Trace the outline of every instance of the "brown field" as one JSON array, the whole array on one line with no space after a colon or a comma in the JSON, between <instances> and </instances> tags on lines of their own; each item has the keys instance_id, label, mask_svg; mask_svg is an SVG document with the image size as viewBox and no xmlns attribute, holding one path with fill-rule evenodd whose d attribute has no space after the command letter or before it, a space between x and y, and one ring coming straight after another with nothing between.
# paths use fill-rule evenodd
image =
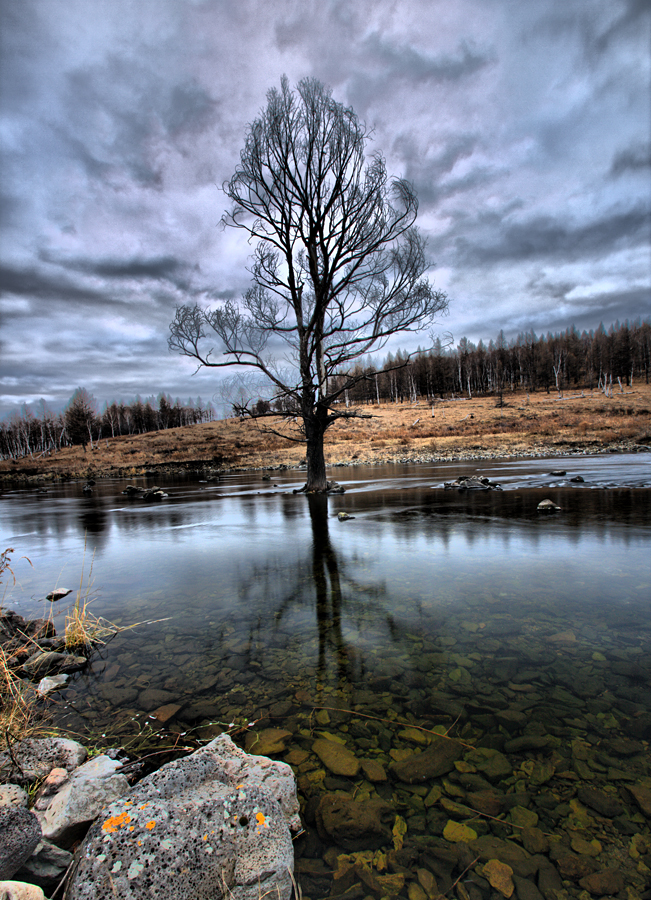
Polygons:
<instances>
[{"instance_id":1,"label":"brown field","mask_svg":"<svg viewBox=\"0 0 651 900\"><path fill-rule=\"evenodd\" d=\"M651 446L651 385L640 385L620 391L618 386L610 398L597 391L566 391L560 399L556 393L504 393L502 407L497 397L436 400L432 405L425 402L354 407L361 416L371 416L337 423L326 434L326 459L329 465L384 461L521 456L640 449ZM181 470L210 470L270 468L299 465L304 457L304 447L263 431L264 423L231 419L144 434L102 439L95 449L67 448L51 456L0 461L0 480L46 480L114 476L134 476L148 471L161 474ZM276 428L289 430L291 426L276 420Z\"/></svg>"}]
</instances>

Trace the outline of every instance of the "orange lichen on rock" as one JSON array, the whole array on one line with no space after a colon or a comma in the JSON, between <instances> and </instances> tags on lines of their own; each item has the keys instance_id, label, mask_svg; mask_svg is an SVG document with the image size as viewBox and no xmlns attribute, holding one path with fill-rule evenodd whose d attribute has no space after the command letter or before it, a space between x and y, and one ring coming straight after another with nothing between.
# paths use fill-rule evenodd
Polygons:
<instances>
[{"instance_id":1,"label":"orange lichen on rock","mask_svg":"<svg viewBox=\"0 0 651 900\"><path fill-rule=\"evenodd\" d=\"M112 833L117 832L119 828L127 825L131 820L130 815L126 811L118 815L109 817L102 825L102 830L107 833Z\"/></svg>"},{"instance_id":2,"label":"orange lichen on rock","mask_svg":"<svg viewBox=\"0 0 651 900\"><path fill-rule=\"evenodd\" d=\"M265 816L262 812L258 812L256 815L256 819L258 823L260 826L269 827L266 821L266 817Z\"/></svg>"},{"instance_id":3,"label":"orange lichen on rock","mask_svg":"<svg viewBox=\"0 0 651 900\"><path fill-rule=\"evenodd\" d=\"M149 830L151 830L155 827L156 823L154 820L149 820L151 821L147 822L145 827Z\"/></svg>"}]
</instances>

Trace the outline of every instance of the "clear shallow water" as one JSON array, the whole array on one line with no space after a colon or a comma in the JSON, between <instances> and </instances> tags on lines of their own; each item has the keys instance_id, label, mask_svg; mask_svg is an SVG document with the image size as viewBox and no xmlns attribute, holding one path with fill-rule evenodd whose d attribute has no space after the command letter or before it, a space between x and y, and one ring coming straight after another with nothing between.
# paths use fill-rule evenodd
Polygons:
<instances>
[{"instance_id":1,"label":"clear shallow water","mask_svg":"<svg viewBox=\"0 0 651 900\"><path fill-rule=\"evenodd\" d=\"M346 494L325 499L292 494L303 483L297 471L274 472L269 483L258 474L228 476L219 482L159 481L170 496L158 504L122 496L126 481L101 482L85 497L79 483L52 487L45 493L7 490L0 499L0 528L5 546L15 547L14 566L18 581L4 603L25 616L43 614L42 596L55 586L78 587L86 541L85 572L93 556L93 612L121 625L165 619L116 636L58 698L59 713L74 731L127 735L144 727L160 727L153 713L169 703L178 708L166 727L209 737L234 723L250 736L272 726L288 730L284 746L294 759L304 802L334 788L379 795L401 810L413 835L441 834L443 819L393 782L373 786L331 776L309 751L320 727L344 740L357 756L374 758L387 769L415 745L390 722L454 728L472 742L502 749L509 736L495 715L504 708L527 717L522 728L552 736L561 758L571 759L576 739L595 744L618 736L632 741L651 737L651 470L651 456L641 455L578 459L336 469L332 475L348 488ZM502 492L445 492L443 482L477 472L503 484ZM537 503L547 496L563 509L550 517L536 512ZM317 857L327 846L308 828L308 855ZM635 755L629 769L641 777L650 773ZM62 630L66 599L56 606L55 625ZM608 768L597 762L593 771L598 782ZM571 475L581 474L586 482L572 486ZM341 509L355 518L339 522ZM17 559L29 555L34 569ZM562 467L568 476L548 475Z\"/></svg>"},{"instance_id":2,"label":"clear shallow water","mask_svg":"<svg viewBox=\"0 0 651 900\"><path fill-rule=\"evenodd\" d=\"M504 492L441 491L442 484L472 470L466 465L355 468L335 470L348 492L321 504L291 492L302 484L300 472L277 472L269 483L257 475L228 476L219 482L165 482L169 497L160 504L122 496L126 481L100 482L88 498L77 483L36 491L8 491L0 500L0 525L5 545L15 547L14 568L19 581L10 596L11 605L25 615L43 614L43 605L33 602L55 586L78 587L83 562L87 574L93 557L94 611L127 625L135 612L147 611L137 619L172 616L163 633L182 635L189 623L201 623L222 609L245 623L253 614L265 617L286 616L290 608L310 606L315 587L315 554L337 564L350 588L344 604L352 612L367 592L399 619L418 609L432 613L483 602L529 604L529 595L575 609L584 607L599 616L611 614L603 605L645 604L651 595L650 567L651 507L647 490L620 488L589 490L599 485L647 485L651 468L648 456L562 460L567 479L545 475L559 467L558 460L483 464L475 470L503 484ZM552 517L538 514L535 507L543 496L552 498L563 510ZM582 472L585 484L567 487L573 472ZM339 523L335 514L343 509L356 519ZM16 558L23 553L31 558L33 569ZM159 631L150 625L146 638Z\"/></svg>"}]
</instances>

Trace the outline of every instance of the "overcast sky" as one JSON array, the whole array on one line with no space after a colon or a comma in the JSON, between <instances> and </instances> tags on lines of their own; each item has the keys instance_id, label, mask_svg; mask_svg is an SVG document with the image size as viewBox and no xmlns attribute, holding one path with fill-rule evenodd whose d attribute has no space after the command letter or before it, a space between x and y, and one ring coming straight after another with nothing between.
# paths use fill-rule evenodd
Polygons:
<instances>
[{"instance_id":1,"label":"overcast sky","mask_svg":"<svg viewBox=\"0 0 651 900\"><path fill-rule=\"evenodd\" d=\"M419 224L427 236L434 284L450 294L450 314L437 328L476 341L532 329L539 333L575 325L581 329L650 315L650 5L641 0L205 0L0 0L2 265L0 416L22 402L43 398L56 410L82 385L102 402L168 392L174 396L212 398L216 373L193 374L193 364L167 350L168 327L177 305L207 292L236 297L247 287L247 246L239 232L218 227L226 202L219 185L233 173L248 125L265 104L266 92L286 73L292 85L305 75L318 78L375 130L372 149L383 151L390 173L413 180L420 200ZM414 347L425 339L404 337L399 346Z\"/></svg>"}]
</instances>

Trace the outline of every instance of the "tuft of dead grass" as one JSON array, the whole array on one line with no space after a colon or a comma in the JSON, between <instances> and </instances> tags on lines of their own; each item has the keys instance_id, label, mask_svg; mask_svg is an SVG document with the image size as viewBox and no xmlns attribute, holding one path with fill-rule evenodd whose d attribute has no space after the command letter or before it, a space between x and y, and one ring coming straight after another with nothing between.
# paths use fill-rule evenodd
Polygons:
<instances>
[{"instance_id":1,"label":"tuft of dead grass","mask_svg":"<svg viewBox=\"0 0 651 900\"><path fill-rule=\"evenodd\" d=\"M34 685L18 677L11 669L4 649L0 647L0 727L1 745L11 753L11 746L17 741L43 731L44 725L38 694Z\"/></svg>"}]
</instances>

